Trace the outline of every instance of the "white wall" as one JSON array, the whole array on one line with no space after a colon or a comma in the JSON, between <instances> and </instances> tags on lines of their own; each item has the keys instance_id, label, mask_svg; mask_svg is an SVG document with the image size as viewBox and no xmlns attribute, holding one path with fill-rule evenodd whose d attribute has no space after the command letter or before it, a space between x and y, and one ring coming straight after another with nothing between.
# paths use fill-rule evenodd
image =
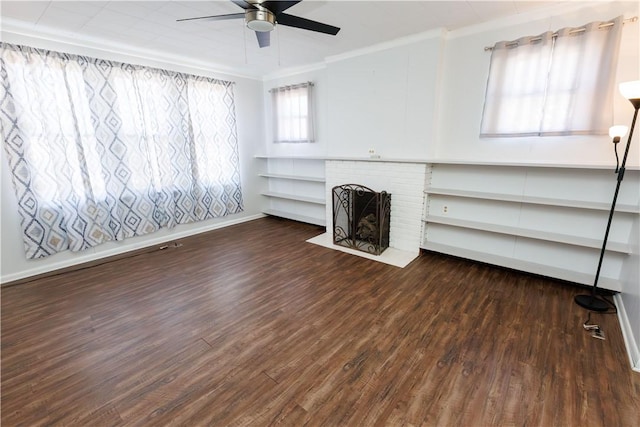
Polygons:
<instances>
[{"instance_id":1,"label":"white wall","mask_svg":"<svg viewBox=\"0 0 640 427\"><path fill-rule=\"evenodd\" d=\"M439 105L442 114L436 155L438 159L586 164L610 164L614 160L609 136L538 137L518 138L479 138L482 110L491 53L483 48L502 40L511 40L527 35L535 35L550 30L557 30L564 27L579 26L592 21L607 20L623 14L627 18L639 15L639 2L605 2L591 4L578 10L566 11L558 9L533 17L526 16L517 21L501 21L477 27L451 32L446 43L444 84ZM624 24L616 83L639 79L640 23ZM616 89L614 113L615 124L630 124L633 110L628 101L618 94ZM640 162L640 144L635 139L627 164L638 166ZM573 9L582 4L570 4Z\"/></svg>"},{"instance_id":2,"label":"white wall","mask_svg":"<svg viewBox=\"0 0 640 427\"><path fill-rule=\"evenodd\" d=\"M443 33L438 31L376 49L328 59L327 63L313 70L285 76L266 79L264 92L267 133L265 151L269 155L292 155L346 157L369 157L370 148L383 158L426 158L435 151L432 141L435 137L437 110L435 102L438 96L443 39ZM315 84L317 115L317 142L309 144L277 144L272 142L270 126L271 109L268 90L274 87L302 82L312 80Z\"/></svg>"},{"instance_id":3,"label":"white wall","mask_svg":"<svg viewBox=\"0 0 640 427\"><path fill-rule=\"evenodd\" d=\"M619 307L620 313L619 317L632 364L636 371L640 372L640 260L640 216L638 216L634 224L630 234L630 244L632 248L632 252L624 264L621 277L623 278L623 290L616 301Z\"/></svg>"},{"instance_id":4,"label":"white wall","mask_svg":"<svg viewBox=\"0 0 640 427\"><path fill-rule=\"evenodd\" d=\"M329 95L329 155L336 157L368 157L370 148L383 158L427 158L436 132L436 101L438 94L442 48L442 33L438 32L423 40L328 63Z\"/></svg>"},{"instance_id":5,"label":"white wall","mask_svg":"<svg viewBox=\"0 0 640 427\"><path fill-rule=\"evenodd\" d=\"M259 180L256 175L257 165L254 155L262 150L264 130L262 92L263 86L261 81L219 73L183 64L168 63L158 59L141 58L111 51L105 51L38 37L2 32L2 41L131 63L163 68L222 79L235 82L234 88L239 146L241 179L244 201L244 212L239 214L197 223L181 225L172 229L163 229L158 232L118 242L109 242L82 252L74 253L67 251L46 258L35 260L27 260L24 255L20 221L5 150L1 150L1 175L0 282L3 283L97 259L161 243L222 226L255 218L260 216L260 199L258 193Z\"/></svg>"}]
</instances>

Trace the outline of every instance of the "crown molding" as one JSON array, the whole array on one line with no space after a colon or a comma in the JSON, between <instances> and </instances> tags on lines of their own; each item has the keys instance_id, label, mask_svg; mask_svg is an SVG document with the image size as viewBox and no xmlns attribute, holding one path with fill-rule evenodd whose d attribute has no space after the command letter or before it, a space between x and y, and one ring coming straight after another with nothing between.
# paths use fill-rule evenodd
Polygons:
<instances>
[{"instance_id":1,"label":"crown molding","mask_svg":"<svg viewBox=\"0 0 640 427\"><path fill-rule=\"evenodd\" d=\"M439 38L446 38L447 30L443 28L439 28L434 30L400 38L391 41L385 42L359 49L354 50L340 54L326 57L324 62L284 69L264 76L262 81L267 81L291 76L301 74L306 72L315 71L326 68L328 64L389 49L396 47L403 46L430 39Z\"/></svg>"},{"instance_id":2,"label":"crown molding","mask_svg":"<svg viewBox=\"0 0 640 427\"><path fill-rule=\"evenodd\" d=\"M393 48L403 46L430 39L446 37L448 31L444 28L439 28L433 30L408 36L377 44L336 55L330 56L325 58L325 63L331 63L340 61Z\"/></svg>"},{"instance_id":3,"label":"crown molding","mask_svg":"<svg viewBox=\"0 0 640 427\"><path fill-rule=\"evenodd\" d=\"M31 24L27 24L21 21L8 18L2 18L1 40L9 43L22 44L25 38L38 45L31 47L36 47L53 50L61 50L56 44L62 44L70 47L74 54L86 54L87 49L106 56L110 59L121 61L118 57L123 55L134 59L141 60L148 66L149 62L157 64L161 63L169 65L175 71L193 72L194 71L203 72L209 75L223 74L229 81L236 77L257 80L261 80L261 76L243 73L236 69L220 64L194 60L190 58L177 55L171 55L158 51L146 49L133 48L128 45L99 38L83 36L81 40L73 32L64 32L47 27L40 26L36 28Z\"/></svg>"},{"instance_id":4,"label":"crown molding","mask_svg":"<svg viewBox=\"0 0 640 427\"><path fill-rule=\"evenodd\" d=\"M289 77L309 72L317 71L326 69L326 63L316 63L295 67L288 68L264 75L262 78L263 82L274 80L276 79Z\"/></svg>"},{"instance_id":5,"label":"crown molding","mask_svg":"<svg viewBox=\"0 0 640 427\"><path fill-rule=\"evenodd\" d=\"M499 18L449 31L447 35L448 40L477 34L489 31L511 27L531 22L551 18L549 17L558 16L573 12L593 6L602 6L603 4L616 3L616 0L595 0L589 1L573 0L569 0L560 4L544 7L531 11Z\"/></svg>"}]
</instances>

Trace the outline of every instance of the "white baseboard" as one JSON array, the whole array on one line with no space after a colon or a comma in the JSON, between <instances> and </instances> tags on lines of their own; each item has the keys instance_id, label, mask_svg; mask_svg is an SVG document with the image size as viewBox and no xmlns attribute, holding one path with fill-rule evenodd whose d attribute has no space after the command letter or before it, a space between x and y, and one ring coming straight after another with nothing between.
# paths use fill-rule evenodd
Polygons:
<instances>
[{"instance_id":1,"label":"white baseboard","mask_svg":"<svg viewBox=\"0 0 640 427\"><path fill-rule=\"evenodd\" d=\"M620 294L615 294L613 298L617 309L617 313L623 337L632 369L637 372L640 372L640 350L634 336L624 305L623 301Z\"/></svg>"},{"instance_id":2,"label":"white baseboard","mask_svg":"<svg viewBox=\"0 0 640 427\"><path fill-rule=\"evenodd\" d=\"M11 274L3 275L0 279L0 284L4 284L32 277L81 264L127 253L133 251L150 247L171 241L210 231L265 217L263 213L248 216L210 224L195 228L190 228L186 230L170 234L166 234L134 244L130 244L125 247L121 247L97 252L88 250L86 254L80 255L71 259L66 260L41 266Z\"/></svg>"}]
</instances>

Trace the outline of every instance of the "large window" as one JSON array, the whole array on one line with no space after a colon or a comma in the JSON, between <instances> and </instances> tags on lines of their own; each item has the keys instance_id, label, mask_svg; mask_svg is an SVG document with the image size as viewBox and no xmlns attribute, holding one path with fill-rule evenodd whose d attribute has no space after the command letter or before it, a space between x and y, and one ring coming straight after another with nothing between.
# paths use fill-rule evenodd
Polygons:
<instances>
[{"instance_id":1,"label":"large window","mask_svg":"<svg viewBox=\"0 0 640 427\"><path fill-rule=\"evenodd\" d=\"M197 76L2 43L1 48L1 66L0 111L4 144L11 170L22 223L27 258L43 257L64 250L82 250L105 242L149 233L162 228L242 212L233 87L233 83Z\"/></svg>"},{"instance_id":2,"label":"large window","mask_svg":"<svg viewBox=\"0 0 640 427\"><path fill-rule=\"evenodd\" d=\"M549 32L536 36L500 42L493 46L481 128L481 137L567 135L605 134L612 121L612 88L614 81L622 24L622 16L608 22L594 22L579 28L565 28L555 33Z\"/></svg>"},{"instance_id":3,"label":"large window","mask_svg":"<svg viewBox=\"0 0 640 427\"><path fill-rule=\"evenodd\" d=\"M313 97L312 95L313 84L309 82L300 84L275 88L270 91L272 96L272 105L274 142L315 142L314 128Z\"/></svg>"}]
</instances>

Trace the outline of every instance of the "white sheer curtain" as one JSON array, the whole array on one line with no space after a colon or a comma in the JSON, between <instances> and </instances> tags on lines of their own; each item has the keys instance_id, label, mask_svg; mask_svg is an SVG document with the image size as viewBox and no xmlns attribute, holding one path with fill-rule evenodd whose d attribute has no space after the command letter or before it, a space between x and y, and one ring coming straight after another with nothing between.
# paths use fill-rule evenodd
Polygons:
<instances>
[{"instance_id":1,"label":"white sheer curtain","mask_svg":"<svg viewBox=\"0 0 640 427\"><path fill-rule=\"evenodd\" d=\"M545 99L545 93L553 46L552 32L547 32L538 36L524 37L512 42L503 41L496 44L492 53L488 84L485 97L485 103L482 127L482 135L538 135Z\"/></svg>"},{"instance_id":2,"label":"white sheer curtain","mask_svg":"<svg viewBox=\"0 0 640 427\"><path fill-rule=\"evenodd\" d=\"M272 95L273 133L274 142L314 142L315 138L314 129L313 83L309 82L294 85L275 88L270 91Z\"/></svg>"},{"instance_id":3,"label":"white sheer curtain","mask_svg":"<svg viewBox=\"0 0 640 427\"><path fill-rule=\"evenodd\" d=\"M612 121L612 96L622 25L622 16L607 22L593 22L579 28L565 28L554 34L548 32L536 37L526 37L513 41L496 43L493 49L482 120L481 133L482 137L606 134Z\"/></svg>"}]
</instances>

